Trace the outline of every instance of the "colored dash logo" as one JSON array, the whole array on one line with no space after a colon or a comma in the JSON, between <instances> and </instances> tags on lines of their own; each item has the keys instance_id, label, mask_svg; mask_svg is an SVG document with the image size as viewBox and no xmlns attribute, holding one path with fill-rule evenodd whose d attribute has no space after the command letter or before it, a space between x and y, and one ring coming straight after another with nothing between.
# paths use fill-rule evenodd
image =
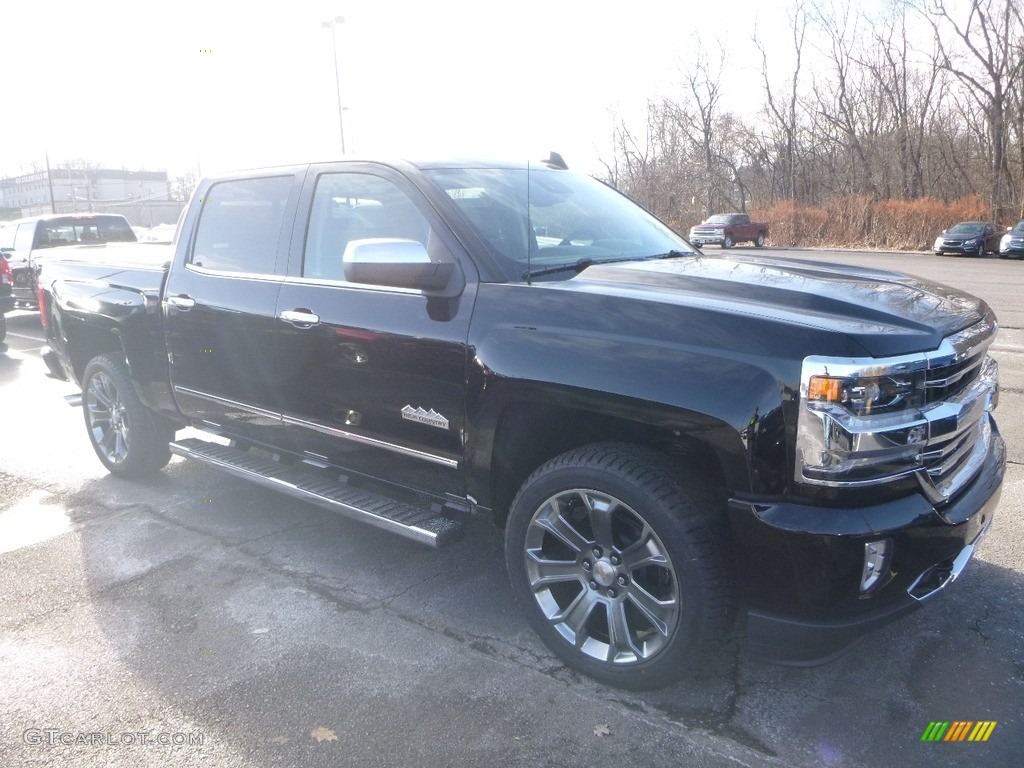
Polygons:
<instances>
[{"instance_id":1,"label":"colored dash logo","mask_svg":"<svg viewBox=\"0 0 1024 768\"><path fill-rule=\"evenodd\" d=\"M997 725L997 721L931 721L922 734L921 741L925 742L954 741L958 742L967 741L979 742L988 740Z\"/></svg>"}]
</instances>

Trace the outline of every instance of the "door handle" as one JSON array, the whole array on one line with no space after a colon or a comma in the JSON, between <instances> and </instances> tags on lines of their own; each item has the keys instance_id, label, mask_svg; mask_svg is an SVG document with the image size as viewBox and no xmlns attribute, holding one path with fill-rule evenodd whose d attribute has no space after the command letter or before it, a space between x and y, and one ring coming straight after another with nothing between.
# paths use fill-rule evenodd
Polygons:
<instances>
[{"instance_id":1,"label":"door handle","mask_svg":"<svg viewBox=\"0 0 1024 768\"><path fill-rule=\"evenodd\" d=\"M319 324L320 320L318 315L306 309L298 309L294 310L289 310L281 311L278 316L280 319L293 325L299 328L307 328Z\"/></svg>"},{"instance_id":2,"label":"door handle","mask_svg":"<svg viewBox=\"0 0 1024 768\"><path fill-rule=\"evenodd\" d=\"M180 295L176 296L170 296L166 299L168 304L180 310L186 311L194 307L196 303L194 299L186 295Z\"/></svg>"}]
</instances>

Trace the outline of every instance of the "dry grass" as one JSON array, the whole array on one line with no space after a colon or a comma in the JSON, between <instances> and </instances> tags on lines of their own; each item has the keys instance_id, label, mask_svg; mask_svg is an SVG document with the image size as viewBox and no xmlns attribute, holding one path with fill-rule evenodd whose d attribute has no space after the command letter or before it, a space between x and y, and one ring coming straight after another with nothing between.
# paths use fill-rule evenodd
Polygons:
<instances>
[{"instance_id":1,"label":"dry grass","mask_svg":"<svg viewBox=\"0 0 1024 768\"><path fill-rule=\"evenodd\" d=\"M860 195L832 199L821 207L804 207L787 200L751 213L752 219L768 221L770 226L770 242L775 245L838 247L861 247L900 250L927 250L941 231L960 221L989 219L988 205L978 196L967 196L947 203L933 198L922 198L914 200L874 200Z\"/></svg>"}]
</instances>

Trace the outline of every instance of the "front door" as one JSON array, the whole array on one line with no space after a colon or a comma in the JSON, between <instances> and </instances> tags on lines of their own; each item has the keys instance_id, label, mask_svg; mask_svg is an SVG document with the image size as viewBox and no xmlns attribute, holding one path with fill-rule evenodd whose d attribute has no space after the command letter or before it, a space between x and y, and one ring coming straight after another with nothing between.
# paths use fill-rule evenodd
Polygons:
<instances>
[{"instance_id":1,"label":"front door","mask_svg":"<svg viewBox=\"0 0 1024 768\"><path fill-rule=\"evenodd\" d=\"M455 260L455 241L418 192L396 171L365 163L344 171L341 166L312 169L299 206L309 205L309 221L296 223L289 272L278 297L277 339L282 367L285 424L296 449L319 461L409 488L427 489L439 494L465 494L458 463L462 460L467 360L467 340L474 280L458 299L431 300L418 291L382 288L346 282L342 259L348 241L370 238L417 239L433 253Z\"/></svg>"}]
</instances>

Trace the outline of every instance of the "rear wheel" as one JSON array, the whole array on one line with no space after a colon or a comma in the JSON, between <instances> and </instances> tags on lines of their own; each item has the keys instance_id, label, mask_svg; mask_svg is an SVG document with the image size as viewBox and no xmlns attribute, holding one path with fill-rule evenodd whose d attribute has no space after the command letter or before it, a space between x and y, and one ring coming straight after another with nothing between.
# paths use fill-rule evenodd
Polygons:
<instances>
[{"instance_id":1,"label":"rear wheel","mask_svg":"<svg viewBox=\"0 0 1024 768\"><path fill-rule=\"evenodd\" d=\"M765 240L765 236L763 232L759 232L755 241L755 245L758 249L764 247Z\"/></svg>"},{"instance_id":2,"label":"rear wheel","mask_svg":"<svg viewBox=\"0 0 1024 768\"><path fill-rule=\"evenodd\" d=\"M170 461L169 443L172 437L172 431L162 418L145 407L134 390L126 364L112 355L101 355L89 362L83 376L83 413L90 441L99 459L110 472L119 476L135 478L155 473Z\"/></svg>"},{"instance_id":3,"label":"rear wheel","mask_svg":"<svg viewBox=\"0 0 1024 768\"><path fill-rule=\"evenodd\" d=\"M506 560L515 598L543 642L568 665L608 684L637 690L665 686L699 664L725 632L731 614L732 594L725 570L718 527L724 519L721 502L694 478L676 471L657 453L626 444L601 444L571 451L547 462L526 481L513 503L506 533Z\"/></svg>"}]
</instances>

